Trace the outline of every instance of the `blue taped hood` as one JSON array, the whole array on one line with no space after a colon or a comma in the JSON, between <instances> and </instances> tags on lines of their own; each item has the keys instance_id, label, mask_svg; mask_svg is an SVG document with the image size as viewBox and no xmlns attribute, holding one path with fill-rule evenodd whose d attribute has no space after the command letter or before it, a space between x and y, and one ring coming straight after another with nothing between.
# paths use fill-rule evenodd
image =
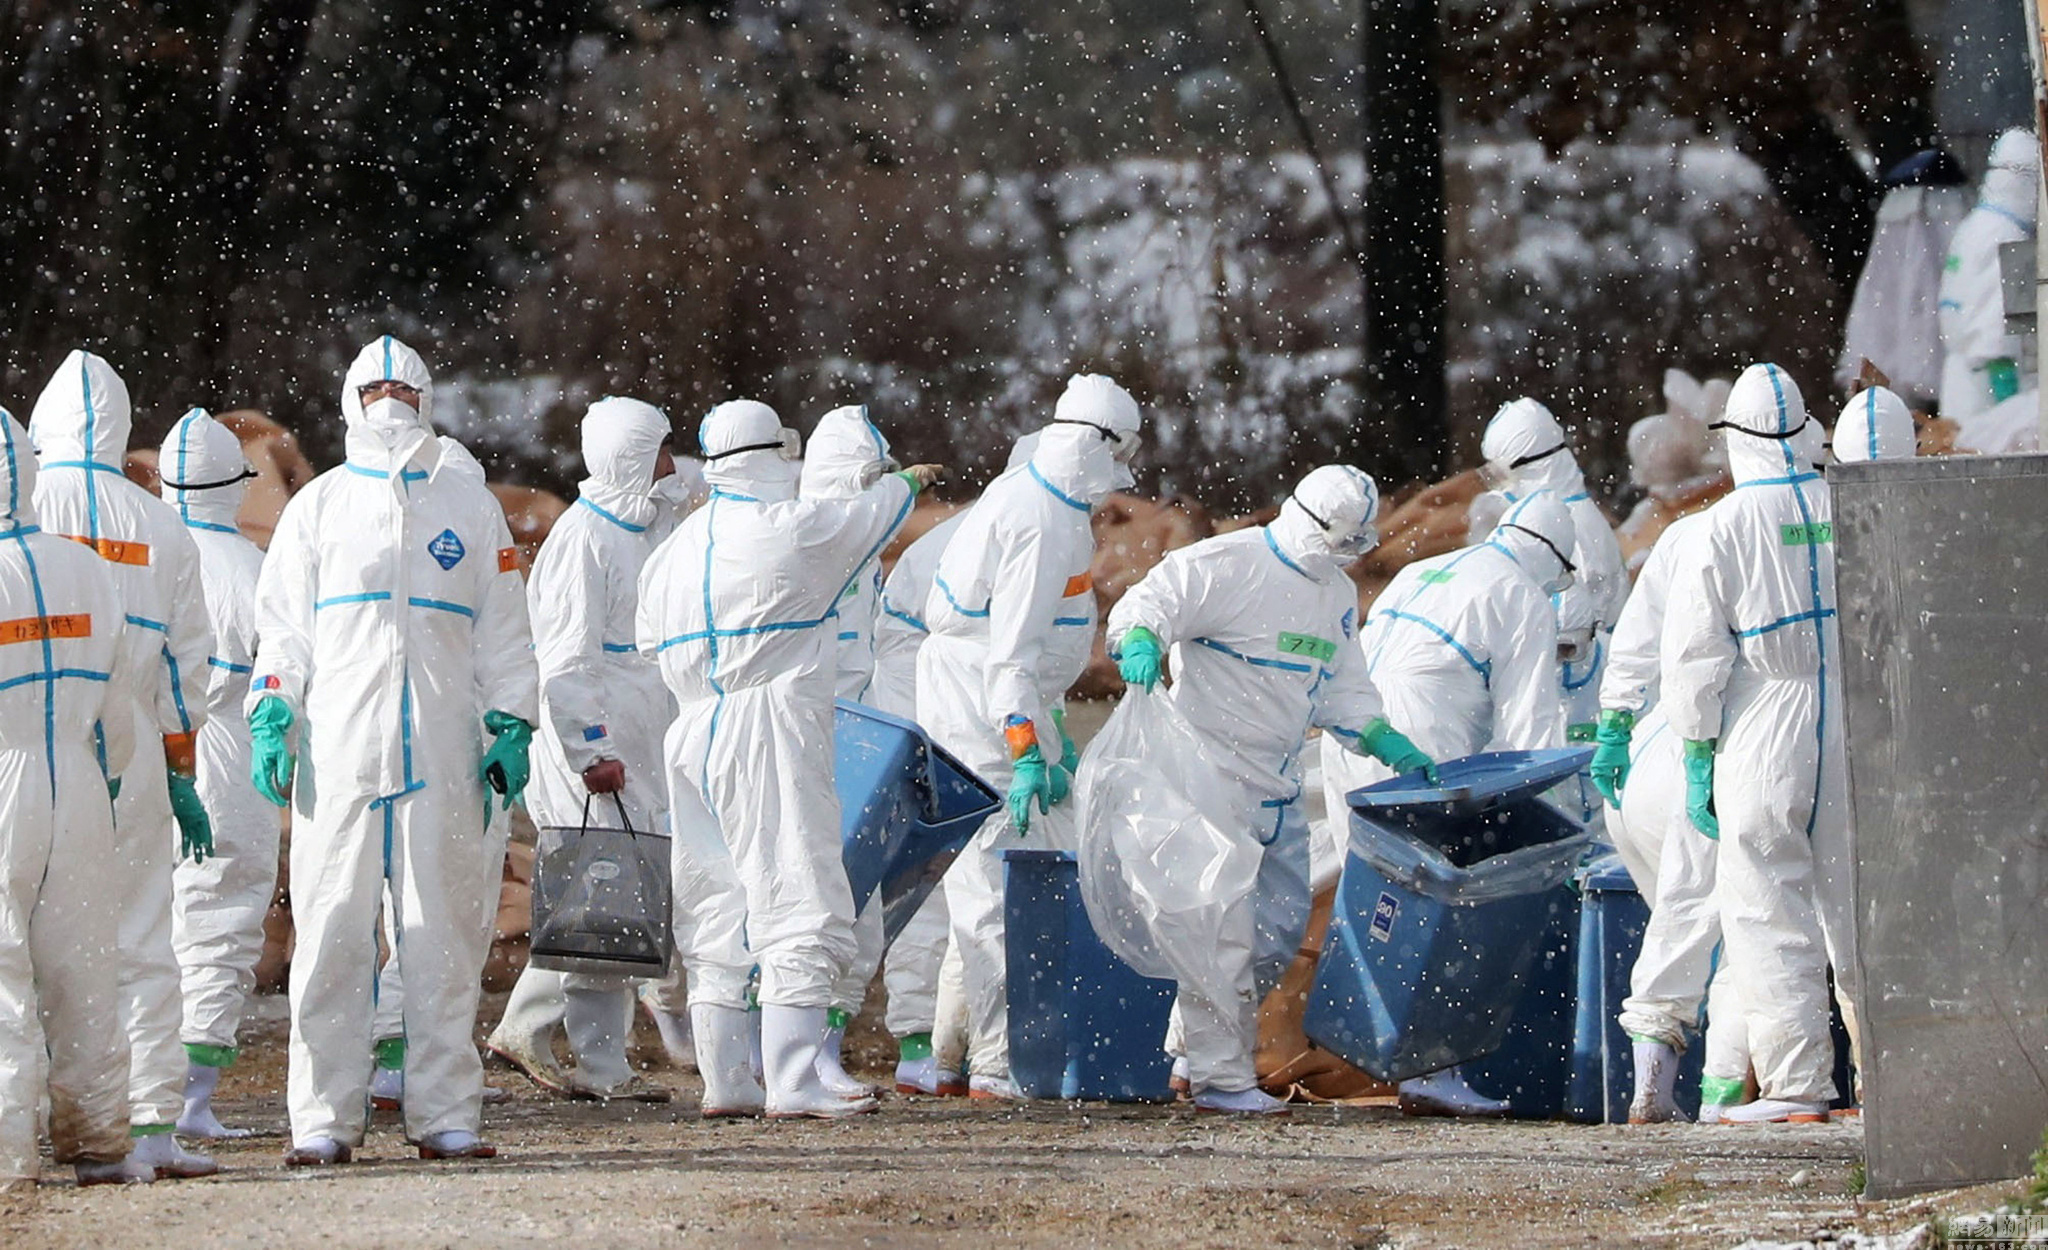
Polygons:
<instances>
[{"instance_id":1,"label":"blue taped hood","mask_svg":"<svg viewBox=\"0 0 2048 1250\"><path fill-rule=\"evenodd\" d=\"M35 403L27 436L44 462L91 461L120 471L124 464L131 431L132 410L125 382L101 356L76 348L65 358Z\"/></svg>"},{"instance_id":2,"label":"blue taped hood","mask_svg":"<svg viewBox=\"0 0 2048 1250\"><path fill-rule=\"evenodd\" d=\"M1872 387L1854 396L1843 409L1833 434L1833 452L1836 460L1845 463L1885 459L1909 458L1917 454L1917 435L1911 411L1903 399L1886 387Z\"/></svg>"},{"instance_id":3,"label":"blue taped hood","mask_svg":"<svg viewBox=\"0 0 2048 1250\"><path fill-rule=\"evenodd\" d=\"M233 527L250 478L255 475L234 432L200 408L190 409L172 428L159 450L160 495L175 507L187 523Z\"/></svg>"},{"instance_id":4,"label":"blue taped hood","mask_svg":"<svg viewBox=\"0 0 2048 1250\"><path fill-rule=\"evenodd\" d=\"M37 467L36 457L31 450L26 432L6 409L0 409L0 510L0 528L12 528L19 525L35 523L36 517L33 501Z\"/></svg>"},{"instance_id":5,"label":"blue taped hood","mask_svg":"<svg viewBox=\"0 0 2048 1250\"><path fill-rule=\"evenodd\" d=\"M1738 484L1791 476L1812 471L1818 431L1811 426L1801 393L1789 375L1775 364L1762 363L1749 366L1736 381L1716 426L1723 427L1731 475Z\"/></svg>"},{"instance_id":6,"label":"blue taped hood","mask_svg":"<svg viewBox=\"0 0 2048 1250\"><path fill-rule=\"evenodd\" d=\"M804 498L847 499L857 496L895 464L887 441L868 416L864 404L837 408L821 418L806 445L799 490Z\"/></svg>"}]
</instances>

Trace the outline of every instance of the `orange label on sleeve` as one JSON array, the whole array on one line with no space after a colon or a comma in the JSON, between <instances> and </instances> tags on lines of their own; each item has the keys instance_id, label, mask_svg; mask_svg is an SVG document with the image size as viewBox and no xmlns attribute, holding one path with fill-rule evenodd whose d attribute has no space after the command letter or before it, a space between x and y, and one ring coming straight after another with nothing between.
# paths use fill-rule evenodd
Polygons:
<instances>
[{"instance_id":1,"label":"orange label on sleeve","mask_svg":"<svg viewBox=\"0 0 2048 1250\"><path fill-rule=\"evenodd\" d=\"M103 538L97 539L75 535L62 536L93 549L100 557L109 562L123 565L147 567L151 562L151 553L149 545L141 542L116 540Z\"/></svg>"},{"instance_id":2,"label":"orange label on sleeve","mask_svg":"<svg viewBox=\"0 0 2048 1250\"><path fill-rule=\"evenodd\" d=\"M0 645L56 639L91 637L91 614L68 614L64 615L21 618L0 622Z\"/></svg>"},{"instance_id":3,"label":"orange label on sleeve","mask_svg":"<svg viewBox=\"0 0 2048 1250\"><path fill-rule=\"evenodd\" d=\"M499 550L497 554L498 571L502 573L516 571L518 567L517 547L508 547Z\"/></svg>"},{"instance_id":4,"label":"orange label on sleeve","mask_svg":"<svg viewBox=\"0 0 2048 1250\"><path fill-rule=\"evenodd\" d=\"M1070 578L1067 582L1062 594L1062 598L1073 597L1091 591L1093 587L1091 572L1085 571Z\"/></svg>"}]
</instances>

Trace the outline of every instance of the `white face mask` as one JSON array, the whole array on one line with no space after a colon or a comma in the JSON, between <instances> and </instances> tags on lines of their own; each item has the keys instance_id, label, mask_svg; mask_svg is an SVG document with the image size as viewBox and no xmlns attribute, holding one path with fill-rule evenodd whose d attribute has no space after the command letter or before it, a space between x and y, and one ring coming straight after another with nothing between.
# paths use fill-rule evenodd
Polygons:
<instances>
[{"instance_id":1,"label":"white face mask","mask_svg":"<svg viewBox=\"0 0 2048 1250\"><path fill-rule=\"evenodd\" d=\"M386 396L378 399L363 408L363 420L366 428L383 438L387 443L393 442L400 436L420 429L419 413L414 407L395 397Z\"/></svg>"},{"instance_id":2,"label":"white face mask","mask_svg":"<svg viewBox=\"0 0 2048 1250\"><path fill-rule=\"evenodd\" d=\"M692 493L687 482L678 474L671 474L653 483L649 497L680 515L689 505Z\"/></svg>"}]
</instances>

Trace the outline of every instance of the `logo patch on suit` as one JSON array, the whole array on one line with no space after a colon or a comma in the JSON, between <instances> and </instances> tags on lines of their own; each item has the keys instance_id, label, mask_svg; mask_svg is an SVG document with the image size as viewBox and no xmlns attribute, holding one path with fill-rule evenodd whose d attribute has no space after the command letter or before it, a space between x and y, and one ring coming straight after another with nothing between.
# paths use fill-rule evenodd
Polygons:
<instances>
[{"instance_id":1,"label":"logo patch on suit","mask_svg":"<svg viewBox=\"0 0 2048 1250\"><path fill-rule=\"evenodd\" d=\"M1356 608L1347 608L1341 619L1341 631L1344 638L1349 639L1354 636L1357 612Z\"/></svg>"},{"instance_id":2,"label":"logo patch on suit","mask_svg":"<svg viewBox=\"0 0 2048 1250\"><path fill-rule=\"evenodd\" d=\"M444 570L451 570L466 556L466 549L457 535L450 529L446 529L428 543L427 551Z\"/></svg>"}]
</instances>

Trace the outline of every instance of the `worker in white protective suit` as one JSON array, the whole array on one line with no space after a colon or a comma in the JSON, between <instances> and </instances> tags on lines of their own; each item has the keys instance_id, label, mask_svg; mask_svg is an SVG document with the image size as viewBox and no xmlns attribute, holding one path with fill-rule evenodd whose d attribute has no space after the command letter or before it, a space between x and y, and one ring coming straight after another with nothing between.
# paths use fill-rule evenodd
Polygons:
<instances>
[{"instance_id":1,"label":"worker in white protective suit","mask_svg":"<svg viewBox=\"0 0 2048 1250\"><path fill-rule=\"evenodd\" d=\"M35 506L36 464L21 426L0 409L0 618L0 821L0 1196L33 1188L39 1176L38 1105L48 1089L50 1144L55 1162L74 1167L80 1185L155 1180L155 1168L130 1157L127 1039L119 1026L119 909L107 906L103 878L117 858L105 770L124 770L136 745L129 687L134 670L158 664L154 633L124 624L125 608L111 573L85 548L39 529Z\"/></svg>"},{"instance_id":2,"label":"worker in white protective suit","mask_svg":"<svg viewBox=\"0 0 2048 1250\"><path fill-rule=\"evenodd\" d=\"M124 772L115 806L115 847L103 893L121 909L121 1019L129 1034L131 1131L138 1137L135 1158L162 1177L204 1176L218 1170L211 1158L185 1150L174 1137L186 1079L178 962L173 943L173 868L179 858L200 858L211 852L211 827L196 781L196 737L207 716L206 688L211 640L198 549L173 508L123 476L132 409L125 384L106 361L86 351L72 351L37 400L28 433L41 461L34 502L44 531L80 542L99 554L113 575L129 626L156 635L157 661L137 671L126 694L138 747Z\"/></svg>"},{"instance_id":3,"label":"worker in white protective suit","mask_svg":"<svg viewBox=\"0 0 2048 1250\"><path fill-rule=\"evenodd\" d=\"M1736 490L1704 514L1698 562L1673 571L1662 652L1662 707L1683 747L1689 817L1700 830L1720 839L1715 888L1726 960L1738 973L1759 1097L1720 1114L1727 1123L1825 1119L1835 1097L1827 976L1831 957L1851 1037L1855 1037L1856 978L1849 921L1849 841L1830 497L1814 466L1814 430L1795 384L1773 364L1747 368L1732 392L1722 419Z\"/></svg>"},{"instance_id":4,"label":"worker in white protective suit","mask_svg":"<svg viewBox=\"0 0 2048 1250\"><path fill-rule=\"evenodd\" d=\"M1632 1035L1637 1077L1630 1122L1653 1123L1679 1118L1672 1087L1678 1060L1697 1024L1704 988L1710 1023L1702 1082L1701 1123L1713 1123L1742 1101L1750 1059L1738 974L1716 958L1721 944L1721 921L1714 897L1718 841L1698 832L1687 813L1682 745L1659 710L1635 720L1632 746L1623 712L1639 687L1653 704L1659 683L1655 646L1643 664L1631 639L1646 632L1661 641L1664 604L1676 569L1696 569L1706 517L1697 514L1674 523L1656 544L1618 628L1608 684L1603 691L1600 756L1593 770L1622 791L1620 813L1608 824L1622 850L1655 856L1651 885L1636 881L1653 910L1619 1022ZM1916 450L1915 424L1906 403L1887 388L1871 388L1850 399L1835 427L1838 460L1910 457ZM1794 441L1806 459L1819 441L1818 425L1809 424ZM1615 768L1612 753L1617 743L1631 752L1627 764Z\"/></svg>"},{"instance_id":5,"label":"worker in white protective suit","mask_svg":"<svg viewBox=\"0 0 2048 1250\"><path fill-rule=\"evenodd\" d=\"M1697 562L1706 518L1698 513L1675 520L1654 544L1616 627L1601 693L1602 708L1591 772L1610 809L1606 828L1652 916L1632 974L1632 991L1618 1018L1632 1040L1635 1085L1629 1111L1631 1124L1660 1123L1682 1118L1673 1093L1680 1055L1688 1048L1711 984L1711 1015L1720 1025L1710 1038L1704 1071L1702 1120L1710 1122L1739 1097L1749 1060L1735 977L1714 967L1720 924L1713 898L1717 844L1692 827L1686 809L1681 743L1657 706L1665 609L1675 571Z\"/></svg>"},{"instance_id":6,"label":"worker in white protective suit","mask_svg":"<svg viewBox=\"0 0 2048 1250\"><path fill-rule=\"evenodd\" d=\"M1096 551L1090 513L1113 491L1130 485L1129 463L1139 449L1141 414L1133 397L1107 377L1082 374L1071 378L1022 470L996 478L969 511L942 554L923 616L931 632L918 656L918 719L938 743L1008 799L957 858L945 879L952 945L958 951L969 1020L970 1095L988 1099L1018 1099L1008 1057L1002 853L1013 848L1072 849L1074 839L1068 814L1051 811L1067 797L1076 756L1063 727L1063 694L1085 667L1093 642L1097 608L1090 569Z\"/></svg>"},{"instance_id":7,"label":"worker in white protective suit","mask_svg":"<svg viewBox=\"0 0 2048 1250\"><path fill-rule=\"evenodd\" d=\"M1401 771L1430 768L1433 762L1386 720L1356 645L1357 591L1345 568L1377 543L1378 490L1370 477L1353 467L1333 465L1315 469L1299 483L1271 524L1214 537L1169 553L1114 607L1107 628L1133 706L1120 709L1079 777L1084 892L1132 900L1152 957L1175 974L1188 1077L1198 1111L1284 1115L1287 1104L1259 1090L1254 1062L1258 1007L1293 958L1307 927L1310 905L1309 825L1301 808L1301 755L1308 729L1318 726L1344 746ZM1151 905L1172 894L1183 872L1205 882L1206 905L1183 911ZM1118 759L1112 729L1120 719L1141 730ZM1160 694L1150 693L1170 651L1173 684ZM1187 804L1181 821L1157 819L1173 798ZM1149 738L1142 728L1178 721L1178 732ZM1225 860L1240 870L1223 874L1198 870ZM1176 794L1162 802L1161 781Z\"/></svg>"},{"instance_id":8,"label":"worker in white protective suit","mask_svg":"<svg viewBox=\"0 0 2048 1250\"><path fill-rule=\"evenodd\" d=\"M746 946L759 964L765 1107L769 1116L836 1118L875 1109L873 1098L841 1098L826 1089L817 1072L833 987L854 954L854 904L841 859L840 813L833 781L833 692L837 668L835 636L824 626L847 584L901 526L918 491L939 476L933 465L886 475L879 454L871 463L877 480L852 501L798 499L799 440L765 404L742 400L720 404L701 423L700 440L714 494L657 553L643 576L637 643L655 654L680 711L666 748L677 791L694 786L717 824L745 892ZM693 1019L709 1099L717 1053L740 1054L742 1021Z\"/></svg>"},{"instance_id":9,"label":"worker in white protective suit","mask_svg":"<svg viewBox=\"0 0 2048 1250\"><path fill-rule=\"evenodd\" d=\"M536 556L527 589L542 707L529 808L538 828L558 830L581 827L586 813L608 825L623 817L633 829L666 834L670 822L661 743L673 715L673 703L655 663L635 646L639 573L653 547L649 539L663 510L654 493L657 483L673 474L670 421L661 411L637 399L611 397L591 405L580 426L585 478L579 485L576 502L554 525ZM633 983L629 978L565 974L565 1024L576 1066L565 1081L574 1096L598 1100L669 1101L669 1090L633 1072L626 1057L627 1030L633 1013Z\"/></svg>"},{"instance_id":10,"label":"worker in white protective suit","mask_svg":"<svg viewBox=\"0 0 2048 1250\"><path fill-rule=\"evenodd\" d=\"M1554 415L1539 401L1522 397L1502 406L1489 423L1481 443L1488 470L1512 503L1536 491L1550 491L1569 508L1576 537L1572 558L1579 570L1572 586L1556 598L1562 664L1559 672L1569 742L1591 743L1599 708L1598 694L1605 653L1628 586L1619 544L1603 511L1589 497L1582 472ZM1589 776L1581 773L1576 786L1577 808L1572 814L1598 830L1604 808Z\"/></svg>"},{"instance_id":11,"label":"worker in white protective suit","mask_svg":"<svg viewBox=\"0 0 2048 1250\"><path fill-rule=\"evenodd\" d=\"M848 500L858 497L874 480L878 463L884 473L898 469L886 439L869 419L864 404L836 408L820 419L806 448L800 479L800 494L803 499ZM841 1056L847 1026L861 1011L867 988L882 963L885 948L882 909L874 900L856 899L856 953L834 985L825 1041L819 1054L819 1077L827 1089L844 1097L866 1097L873 1089L844 1072ZM876 665L875 628L883 575L878 558L857 570L829 614L827 625L836 639L837 673L835 687L838 698L869 704Z\"/></svg>"},{"instance_id":12,"label":"worker in white protective suit","mask_svg":"<svg viewBox=\"0 0 2048 1250\"><path fill-rule=\"evenodd\" d=\"M567 1007L563 973L528 964L521 971L500 1018L485 1040L486 1049L518 1070L542 1089L565 1095L571 1094L570 1074L560 1066L554 1052L554 1036L563 1031ZM687 1011L685 963L679 959L667 978L637 982L639 1003L656 1027L671 1066L693 1072L698 1066ZM673 471L656 479L650 496L658 506L641 534L641 546L649 553L672 533L676 524L709 497L700 462L690 457L677 457L670 451L665 462L674 466ZM665 686L658 686L661 704L668 709L663 728L674 710ZM661 801L667 803L667 785L661 784ZM486 1103L492 1101L492 1087L486 1087ZM657 753L661 734L656 732Z\"/></svg>"},{"instance_id":13,"label":"worker in white protective suit","mask_svg":"<svg viewBox=\"0 0 2048 1250\"><path fill-rule=\"evenodd\" d=\"M2039 150L2033 132L2016 128L2004 132L1993 145L1977 204L1957 228L1948 246L1939 291L1938 315L1943 352L1940 415L1963 426L1963 446L1977 446L1969 437L1973 419L2038 383L2020 370L2021 342L2006 332L1998 252L2001 244L2032 239L2035 235L2039 173Z\"/></svg>"},{"instance_id":14,"label":"worker in white protective suit","mask_svg":"<svg viewBox=\"0 0 2048 1250\"><path fill-rule=\"evenodd\" d=\"M1963 171L1946 151L1927 148L1885 172L1872 240L1847 313L1834 379L1844 390L1854 385L1866 359L1882 369L1893 385L1926 407L1939 397L1943 359L1938 310L1945 262L1953 235L1970 210L1971 197Z\"/></svg>"},{"instance_id":15,"label":"worker in white protective suit","mask_svg":"<svg viewBox=\"0 0 2048 1250\"><path fill-rule=\"evenodd\" d=\"M389 890L395 946L408 982L403 1011L406 1133L423 1158L486 1157L496 1152L478 1136L483 1071L471 1037L499 875L486 805L521 800L537 706L535 670L516 548L494 495L432 434L432 377L416 352L387 334L364 347L341 385L348 459L294 496L279 521L257 590L258 649L248 702L254 782L270 801L294 806L290 870L297 941L290 977L291 1033L288 1097L292 1126L291 1166L345 1163L362 1140L368 1105L379 911Z\"/></svg>"},{"instance_id":16,"label":"worker in white protective suit","mask_svg":"<svg viewBox=\"0 0 2048 1250\"><path fill-rule=\"evenodd\" d=\"M1493 749L1557 749L1565 745L1564 710L1559 694L1556 615L1551 600L1574 584L1576 527L1568 507L1551 491L1539 489L1510 505L1485 541L1402 568L1376 601L1359 640L1367 660L1367 676L1382 697L1387 719L1412 731L1415 746L1433 760L1446 761ZM1478 1095L1454 1067L1400 1083L1400 1105L1412 1115L1506 1115L1507 1103ZM1329 811L1344 812L1344 794L1392 775L1385 765L1358 759L1325 734L1322 760Z\"/></svg>"},{"instance_id":17,"label":"worker in white protective suit","mask_svg":"<svg viewBox=\"0 0 2048 1250\"><path fill-rule=\"evenodd\" d=\"M237 1036L264 944L264 920L276 886L281 827L278 813L251 784L249 732L242 708L255 649L254 596L264 553L235 526L247 482L255 475L234 432L201 409L192 409L175 424L159 450L160 494L175 510L197 548L213 647L205 662L207 719L196 741L196 781L214 832L213 853L203 860L182 860L174 870L173 938L182 980L183 1041L188 1064L178 1133L209 1139L247 1137L248 1130L229 1130L220 1123L210 1103L221 1072L237 1058Z\"/></svg>"}]
</instances>

